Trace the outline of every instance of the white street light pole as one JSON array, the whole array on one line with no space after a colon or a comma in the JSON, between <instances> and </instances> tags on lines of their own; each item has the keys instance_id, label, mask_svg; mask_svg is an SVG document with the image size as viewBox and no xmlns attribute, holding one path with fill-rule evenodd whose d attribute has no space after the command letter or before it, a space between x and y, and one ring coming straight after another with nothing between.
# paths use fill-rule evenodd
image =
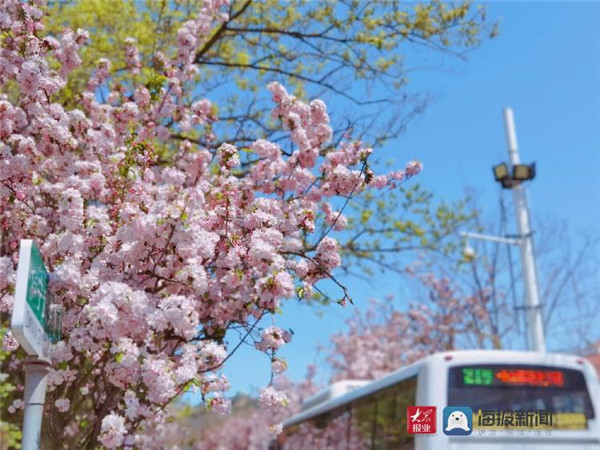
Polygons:
<instances>
[{"instance_id":1,"label":"white street light pole","mask_svg":"<svg viewBox=\"0 0 600 450\"><path fill-rule=\"evenodd\" d=\"M525 287L526 313L528 328L530 349L539 352L546 352L541 303L540 303L536 264L533 249L533 243L530 225L530 220L528 207L527 194L522 183L517 183L511 187L513 192L517 223L520 239L520 244L524 283ZM507 141L510 163L513 167L520 163L512 109L506 107L504 114Z\"/></svg>"}]
</instances>

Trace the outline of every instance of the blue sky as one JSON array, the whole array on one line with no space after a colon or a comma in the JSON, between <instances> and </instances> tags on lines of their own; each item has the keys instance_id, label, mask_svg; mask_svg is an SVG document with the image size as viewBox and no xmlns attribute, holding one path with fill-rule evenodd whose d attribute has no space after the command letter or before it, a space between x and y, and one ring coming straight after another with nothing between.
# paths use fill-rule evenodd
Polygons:
<instances>
[{"instance_id":1,"label":"blue sky","mask_svg":"<svg viewBox=\"0 0 600 450\"><path fill-rule=\"evenodd\" d=\"M600 2L487 2L489 15L500 20L500 34L496 39L487 41L470 53L466 64L451 64L450 70L416 73L411 81L413 87L431 90L438 98L408 129L404 135L378 150L384 160L390 157L400 162L415 158L422 160L425 168L417 181L449 201L460 199L468 185L477 190L481 203L493 212L498 204L499 188L493 180L491 166L507 159L502 109L509 106L514 110L521 161L537 163L537 177L528 187L533 214L551 215L567 221L571 229L597 229L600 222L600 26ZM335 305L315 311L292 300L284 308L283 315L277 319L278 325L294 328L294 341L282 352L289 362L291 378L300 379L309 363L323 364L323 358L316 353L317 344L326 344L331 333L344 329L344 321L352 312L351 306L343 309ZM232 391L254 392L269 381L269 361L253 350L242 348L231 360L225 371L232 384ZM355 281L349 284L359 308L366 305L366 296L381 297L399 292L398 284L391 276L380 279L375 289ZM321 380L325 381L328 375L324 370ZM553 342L555 347L561 347L560 342Z\"/></svg>"}]
</instances>

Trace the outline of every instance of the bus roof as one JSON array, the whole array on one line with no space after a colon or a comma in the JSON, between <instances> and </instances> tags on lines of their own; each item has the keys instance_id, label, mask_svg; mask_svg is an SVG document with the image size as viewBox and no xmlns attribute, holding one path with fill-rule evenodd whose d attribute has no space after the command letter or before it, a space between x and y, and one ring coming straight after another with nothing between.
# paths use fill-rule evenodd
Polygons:
<instances>
[{"instance_id":1,"label":"bus roof","mask_svg":"<svg viewBox=\"0 0 600 450\"><path fill-rule=\"evenodd\" d=\"M302 405L302 411L307 410L315 406L345 394L353 390L363 386L371 382L371 380L343 380L334 383L331 385L305 400Z\"/></svg>"},{"instance_id":2,"label":"bus roof","mask_svg":"<svg viewBox=\"0 0 600 450\"><path fill-rule=\"evenodd\" d=\"M592 365L582 357L572 355L553 353L544 353L524 351L496 350L458 350L433 354L389 374L379 379L372 381L345 394L329 399L304 410L283 422L283 427L288 427L336 409L348 403L370 395L395 384L407 378L417 376L422 365L435 361L441 361L449 365L453 365L457 363L468 363L472 362L481 363L485 362L492 363L496 362L530 364L570 365L587 366L589 370L593 370Z\"/></svg>"}]
</instances>

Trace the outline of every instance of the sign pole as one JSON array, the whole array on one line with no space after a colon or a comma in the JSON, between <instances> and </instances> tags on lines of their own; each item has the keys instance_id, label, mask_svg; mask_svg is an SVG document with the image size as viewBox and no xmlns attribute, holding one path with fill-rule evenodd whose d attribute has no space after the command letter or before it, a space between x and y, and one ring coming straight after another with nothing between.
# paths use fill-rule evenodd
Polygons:
<instances>
[{"instance_id":1,"label":"sign pole","mask_svg":"<svg viewBox=\"0 0 600 450\"><path fill-rule=\"evenodd\" d=\"M46 384L47 376L51 363L47 360L35 357L30 357L24 362L25 370L25 403L23 429L22 446L23 450L40 450L40 438L43 412L46 390Z\"/></svg>"}]
</instances>

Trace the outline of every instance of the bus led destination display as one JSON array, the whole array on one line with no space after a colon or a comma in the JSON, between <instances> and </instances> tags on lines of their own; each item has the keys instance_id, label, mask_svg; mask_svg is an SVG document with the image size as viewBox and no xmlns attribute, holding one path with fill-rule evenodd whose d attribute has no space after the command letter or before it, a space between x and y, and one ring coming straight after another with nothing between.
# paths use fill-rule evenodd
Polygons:
<instances>
[{"instance_id":1,"label":"bus led destination display","mask_svg":"<svg viewBox=\"0 0 600 450\"><path fill-rule=\"evenodd\" d=\"M533 368L505 367L499 366L497 367L466 367L462 368L462 383L466 386L499 386L503 385L524 386L549 387L561 387L565 386L565 372L562 370L558 370L542 368Z\"/></svg>"}]
</instances>

